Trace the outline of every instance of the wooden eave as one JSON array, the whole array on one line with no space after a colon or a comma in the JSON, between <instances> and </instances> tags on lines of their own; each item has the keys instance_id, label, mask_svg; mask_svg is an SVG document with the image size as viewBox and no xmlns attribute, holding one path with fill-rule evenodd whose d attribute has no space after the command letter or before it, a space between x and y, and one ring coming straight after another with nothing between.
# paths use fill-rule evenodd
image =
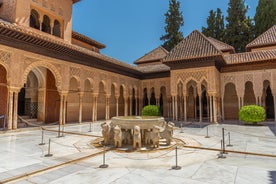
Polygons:
<instances>
[{"instance_id":1,"label":"wooden eave","mask_svg":"<svg viewBox=\"0 0 276 184\"><path fill-rule=\"evenodd\" d=\"M73 31L72 34L72 38L74 38L78 40L86 43L93 46L97 47L98 49L102 49L106 47L105 45L94 40L93 40L90 38L77 32Z\"/></svg>"},{"instance_id":2,"label":"wooden eave","mask_svg":"<svg viewBox=\"0 0 276 184\"><path fill-rule=\"evenodd\" d=\"M246 71L259 70L272 69L276 69L276 60L271 59L267 59L265 60L264 60L256 62L241 63L235 64L228 64L222 67L221 67L220 71L221 73L234 72Z\"/></svg>"},{"instance_id":3,"label":"wooden eave","mask_svg":"<svg viewBox=\"0 0 276 184\"><path fill-rule=\"evenodd\" d=\"M116 73L135 78L142 78L143 73L138 70L133 66L127 64L97 53L89 54L94 51L85 52L81 52L83 51L76 49L72 46L68 44L58 42L52 42L46 39L39 37L34 34L30 34L22 32L21 33L21 29L12 28L11 30L9 27L0 26L0 43L5 45L19 49L24 50L35 53L74 63L76 63L100 69L107 71Z\"/></svg>"}]
</instances>

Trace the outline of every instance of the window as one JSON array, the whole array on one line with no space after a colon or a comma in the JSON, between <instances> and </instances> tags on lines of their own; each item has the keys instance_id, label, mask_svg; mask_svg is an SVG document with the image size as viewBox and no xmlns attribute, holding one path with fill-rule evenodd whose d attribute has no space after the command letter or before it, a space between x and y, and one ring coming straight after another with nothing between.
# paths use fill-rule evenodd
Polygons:
<instances>
[{"instance_id":1,"label":"window","mask_svg":"<svg viewBox=\"0 0 276 184\"><path fill-rule=\"evenodd\" d=\"M30 27L32 27L39 30L40 28L39 15L37 11L33 9L31 10L30 19Z\"/></svg>"},{"instance_id":2,"label":"window","mask_svg":"<svg viewBox=\"0 0 276 184\"><path fill-rule=\"evenodd\" d=\"M59 21L55 20L54 23L53 31L53 35L60 37L61 37L61 34L60 25Z\"/></svg>"},{"instance_id":3,"label":"window","mask_svg":"<svg viewBox=\"0 0 276 184\"><path fill-rule=\"evenodd\" d=\"M43 20L42 27L42 31L47 33L51 34L50 19L47 15L44 15Z\"/></svg>"}]
</instances>

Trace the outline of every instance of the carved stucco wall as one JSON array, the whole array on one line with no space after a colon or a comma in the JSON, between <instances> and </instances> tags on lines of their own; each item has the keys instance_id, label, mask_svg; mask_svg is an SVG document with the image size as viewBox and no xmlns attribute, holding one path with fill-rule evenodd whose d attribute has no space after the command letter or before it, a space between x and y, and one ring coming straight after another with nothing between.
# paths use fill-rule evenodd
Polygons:
<instances>
[{"instance_id":1,"label":"carved stucco wall","mask_svg":"<svg viewBox=\"0 0 276 184\"><path fill-rule=\"evenodd\" d=\"M263 70L247 71L237 72L225 73L221 74L221 91L222 91L221 95L224 95L225 91L225 86L229 83L233 83L235 86L237 93L238 97L243 97L244 95L245 87L245 83L248 81L252 82L253 86L254 94L259 97L262 96L263 90L263 82L267 80L270 84L271 89L273 94L276 95L275 81L276 77L276 72L275 68L270 70Z\"/></svg>"},{"instance_id":2,"label":"carved stucco wall","mask_svg":"<svg viewBox=\"0 0 276 184\"><path fill-rule=\"evenodd\" d=\"M201 67L203 68L184 69L171 71L171 94L176 96L177 92L177 84L181 81L183 85L183 93L185 94L187 93L187 89L186 87L189 82L192 81L196 82L197 84L198 85L204 82L208 83L207 84L207 92L210 94L214 95L218 95L220 92L219 83L220 85L220 74L215 67Z\"/></svg>"}]
</instances>

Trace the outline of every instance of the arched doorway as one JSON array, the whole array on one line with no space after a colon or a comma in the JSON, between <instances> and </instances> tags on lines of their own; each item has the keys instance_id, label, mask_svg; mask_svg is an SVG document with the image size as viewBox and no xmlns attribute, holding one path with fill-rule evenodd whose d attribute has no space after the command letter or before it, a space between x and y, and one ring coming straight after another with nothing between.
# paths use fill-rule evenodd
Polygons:
<instances>
[{"instance_id":1,"label":"arched doorway","mask_svg":"<svg viewBox=\"0 0 276 184\"><path fill-rule=\"evenodd\" d=\"M0 128L4 128L4 124L7 118L7 104L8 96L7 79L7 72L5 68L1 65L0 66L0 116L4 117L0 119Z\"/></svg>"},{"instance_id":2,"label":"arched doorway","mask_svg":"<svg viewBox=\"0 0 276 184\"><path fill-rule=\"evenodd\" d=\"M151 93L150 100L150 105L156 105L155 91L155 89L153 88L151 88L151 92L150 95Z\"/></svg>"},{"instance_id":3,"label":"arched doorway","mask_svg":"<svg viewBox=\"0 0 276 184\"><path fill-rule=\"evenodd\" d=\"M93 102L92 94L93 90L92 92L93 87L90 80L86 79L84 83L84 92L82 102L82 121L91 121L92 119L92 100Z\"/></svg>"},{"instance_id":4,"label":"arched doorway","mask_svg":"<svg viewBox=\"0 0 276 184\"><path fill-rule=\"evenodd\" d=\"M187 83L187 119L195 120L197 116L197 104L198 106L197 100L198 102L197 87L196 89L197 83L194 81L192 80Z\"/></svg>"},{"instance_id":5,"label":"arched doorway","mask_svg":"<svg viewBox=\"0 0 276 184\"><path fill-rule=\"evenodd\" d=\"M148 88L144 88L143 93L143 107L148 105L149 103L148 102L147 89Z\"/></svg>"},{"instance_id":6,"label":"arched doorway","mask_svg":"<svg viewBox=\"0 0 276 184\"><path fill-rule=\"evenodd\" d=\"M202 95L201 93L202 108L202 115L203 121L206 120L208 121L208 105L207 90L207 82L204 81L201 86L201 91Z\"/></svg>"},{"instance_id":7,"label":"arched doorway","mask_svg":"<svg viewBox=\"0 0 276 184\"><path fill-rule=\"evenodd\" d=\"M238 118L238 113L239 109L238 100L237 91L236 93L235 85L232 83L228 83L225 85L224 100L224 116L225 120L237 120Z\"/></svg>"},{"instance_id":8,"label":"arched doorway","mask_svg":"<svg viewBox=\"0 0 276 184\"><path fill-rule=\"evenodd\" d=\"M177 106L178 118L179 120L183 120L184 118L183 103L183 83L180 81L177 85Z\"/></svg>"},{"instance_id":9,"label":"arched doorway","mask_svg":"<svg viewBox=\"0 0 276 184\"><path fill-rule=\"evenodd\" d=\"M124 90L123 86L120 86L120 93L118 102L119 108L118 106L119 110L119 116L124 116L125 103L124 94Z\"/></svg>"},{"instance_id":10,"label":"arched doorway","mask_svg":"<svg viewBox=\"0 0 276 184\"><path fill-rule=\"evenodd\" d=\"M36 67L31 70L27 76L27 80L23 87L20 91L18 95L18 115L23 116L23 118L28 119L33 118L46 123L51 123L59 121L60 100L60 96L57 90L55 77L52 72L48 69L44 67Z\"/></svg>"},{"instance_id":11,"label":"arched doorway","mask_svg":"<svg viewBox=\"0 0 276 184\"><path fill-rule=\"evenodd\" d=\"M79 120L79 103L80 99L79 95L79 84L78 80L74 77L73 76L70 80L69 87L69 91L67 99L67 116L66 122L78 122Z\"/></svg>"},{"instance_id":12,"label":"arched doorway","mask_svg":"<svg viewBox=\"0 0 276 184\"><path fill-rule=\"evenodd\" d=\"M270 82L267 80L266 79L263 83L263 89L264 103L264 107L266 111L266 116L267 120L271 120L274 119L275 116L274 111L274 100L270 85Z\"/></svg>"},{"instance_id":13,"label":"arched doorway","mask_svg":"<svg viewBox=\"0 0 276 184\"><path fill-rule=\"evenodd\" d=\"M98 98L97 113L98 117L96 118L99 120L104 120L106 115L106 92L105 87L106 87L104 83L102 82L100 82L99 87L99 94Z\"/></svg>"},{"instance_id":14,"label":"arched doorway","mask_svg":"<svg viewBox=\"0 0 276 184\"><path fill-rule=\"evenodd\" d=\"M159 99L160 103L160 111L162 116L164 117L168 117L168 107L167 98L166 98L167 96L166 91L166 87L162 86L160 89L160 101Z\"/></svg>"},{"instance_id":15,"label":"arched doorway","mask_svg":"<svg viewBox=\"0 0 276 184\"><path fill-rule=\"evenodd\" d=\"M136 95L134 87L132 90L132 100L131 98L132 102L132 108L131 106L132 110L132 114L129 115L136 115L136 98L135 97Z\"/></svg>"},{"instance_id":16,"label":"arched doorway","mask_svg":"<svg viewBox=\"0 0 276 184\"><path fill-rule=\"evenodd\" d=\"M244 106L247 105L251 105L256 104L256 98L254 93L253 84L251 81L247 81L245 84L244 100Z\"/></svg>"},{"instance_id":17,"label":"arched doorway","mask_svg":"<svg viewBox=\"0 0 276 184\"><path fill-rule=\"evenodd\" d=\"M115 85L113 84L111 85L111 89L110 104L110 118L114 117L115 115L116 117L116 107L117 109L116 104L116 100L115 93L116 95Z\"/></svg>"}]
</instances>

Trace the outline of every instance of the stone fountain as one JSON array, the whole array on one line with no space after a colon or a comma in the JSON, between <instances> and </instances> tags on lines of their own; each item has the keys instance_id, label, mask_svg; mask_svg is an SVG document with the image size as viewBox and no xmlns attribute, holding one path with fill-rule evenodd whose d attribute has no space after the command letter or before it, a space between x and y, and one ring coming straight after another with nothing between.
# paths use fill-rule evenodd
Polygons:
<instances>
[{"instance_id":1,"label":"stone fountain","mask_svg":"<svg viewBox=\"0 0 276 184\"><path fill-rule=\"evenodd\" d=\"M172 139L174 124L171 122L166 122L163 117L149 116L118 116L112 118L110 122L105 122L101 124L104 141L103 140L104 145L109 145L113 146L117 148L123 147L128 145L132 145L133 149L139 149L143 146L159 147L159 139L165 139L167 145L170 145Z\"/></svg>"}]
</instances>

